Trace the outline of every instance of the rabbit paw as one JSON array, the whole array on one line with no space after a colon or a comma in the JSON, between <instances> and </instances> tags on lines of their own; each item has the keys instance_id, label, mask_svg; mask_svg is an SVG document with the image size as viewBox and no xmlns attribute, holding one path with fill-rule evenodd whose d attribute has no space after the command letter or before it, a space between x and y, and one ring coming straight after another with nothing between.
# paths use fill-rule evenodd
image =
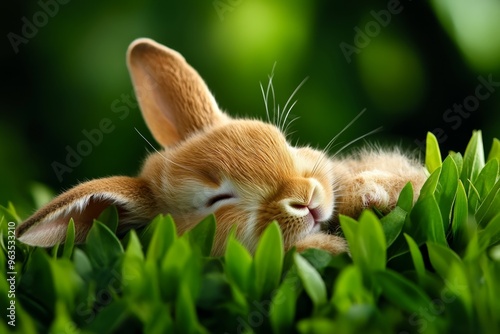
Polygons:
<instances>
[{"instance_id":1,"label":"rabbit paw","mask_svg":"<svg viewBox=\"0 0 500 334\"><path fill-rule=\"evenodd\" d=\"M356 180L359 185L358 194L361 200L361 209L370 208L376 208L382 211L388 211L396 202L398 198L391 198L391 194L386 190L385 186L390 185L391 174L384 172L369 171L369 172L362 172Z\"/></svg>"},{"instance_id":2,"label":"rabbit paw","mask_svg":"<svg viewBox=\"0 0 500 334\"><path fill-rule=\"evenodd\" d=\"M356 175L345 187L341 192L343 196L339 199L338 206L338 212L347 216L356 217L365 209L376 209L384 214L387 213L395 207L401 190L408 180L389 172L377 170L372 170L368 171L364 171Z\"/></svg>"},{"instance_id":3,"label":"rabbit paw","mask_svg":"<svg viewBox=\"0 0 500 334\"><path fill-rule=\"evenodd\" d=\"M296 243L297 252L301 252L311 248L321 249L333 254L337 254L341 253L348 252L348 246L346 240L338 236L324 233L315 233L307 236L303 239Z\"/></svg>"}]
</instances>

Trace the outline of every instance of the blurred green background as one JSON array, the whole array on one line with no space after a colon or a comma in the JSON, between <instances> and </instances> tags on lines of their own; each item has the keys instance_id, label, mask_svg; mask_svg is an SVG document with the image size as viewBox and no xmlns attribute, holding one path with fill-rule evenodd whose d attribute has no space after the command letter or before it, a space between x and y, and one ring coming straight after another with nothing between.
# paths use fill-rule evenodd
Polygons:
<instances>
[{"instance_id":1,"label":"blurred green background","mask_svg":"<svg viewBox=\"0 0 500 334\"><path fill-rule=\"evenodd\" d=\"M369 138L383 143L401 144L409 150L419 150L427 131L434 131L440 139L443 150L464 150L473 129L482 129L486 148L490 146L492 138L500 136L500 2L494 0L477 2L461 0L411 1L275 1L253 0L188 1L115 1L42 0L2 3L2 23L4 36L2 46L2 109L0 117L0 206L12 200L24 217L34 209L33 189L38 182L44 184L57 193L87 179L119 174L135 175L150 148L134 129L138 130L153 142L137 107L124 101L133 93L125 63L125 52L130 42L138 37L149 37L179 51L202 75L222 108L234 115L265 118L265 110L259 83L265 84L275 63L274 85L278 102L283 106L290 95L305 77L310 77L296 95L298 102L291 114L301 118L293 124L293 142L322 147L365 107L367 112L338 140L345 143L381 126L384 130ZM68 150L88 149L80 143L86 140L84 132L97 128L103 119L110 119L112 130L104 135L70 171L55 173L54 162L65 166Z\"/></svg>"}]
</instances>

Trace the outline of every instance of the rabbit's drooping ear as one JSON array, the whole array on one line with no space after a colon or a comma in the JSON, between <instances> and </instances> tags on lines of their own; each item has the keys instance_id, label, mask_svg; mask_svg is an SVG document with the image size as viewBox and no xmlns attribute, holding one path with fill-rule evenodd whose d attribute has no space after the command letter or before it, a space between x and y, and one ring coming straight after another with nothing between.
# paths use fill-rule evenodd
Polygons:
<instances>
[{"instance_id":1,"label":"rabbit's drooping ear","mask_svg":"<svg viewBox=\"0 0 500 334\"><path fill-rule=\"evenodd\" d=\"M131 227L145 223L152 219L157 211L156 201L147 182L143 179L120 176L106 178L93 180L81 184L60 195L39 210L35 214L18 226L16 232L18 239L24 243L35 246L50 247L65 241L68 222L72 217L75 224L75 242L80 243L84 242L93 222L106 207L113 205L118 207L120 218L120 227L127 224Z\"/></svg>"},{"instance_id":2,"label":"rabbit's drooping ear","mask_svg":"<svg viewBox=\"0 0 500 334\"><path fill-rule=\"evenodd\" d=\"M150 39L142 38L134 41L129 47L127 57L127 63L139 104L146 122L155 139L165 147L182 140L193 133L215 124L219 124L228 118L220 111L214 98L201 77L185 60L179 53L155 42Z\"/></svg>"}]
</instances>

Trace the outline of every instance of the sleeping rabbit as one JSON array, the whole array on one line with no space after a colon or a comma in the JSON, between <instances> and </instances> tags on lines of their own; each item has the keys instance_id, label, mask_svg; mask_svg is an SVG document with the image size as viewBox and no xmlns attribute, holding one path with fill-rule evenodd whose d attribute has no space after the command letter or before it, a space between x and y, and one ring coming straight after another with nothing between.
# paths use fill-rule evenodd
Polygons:
<instances>
[{"instance_id":1,"label":"sleeping rabbit","mask_svg":"<svg viewBox=\"0 0 500 334\"><path fill-rule=\"evenodd\" d=\"M187 231L209 214L215 214L217 224L213 255L222 255L228 234L234 225L240 241L251 251L255 250L259 236L271 221L276 220L280 224L286 249L296 246L299 251L309 248L319 248L334 253L348 251L344 238L322 231L322 226L337 219L339 214L357 217L363 209L375 207L382 212L387 212L395 206L400 191L408 182L412 182L415 200L426 177L425 169L419 162L406 156L395 149L364 149L343 158L329 157L323 152L307 147L293 147L278 126L260 121L247 119L233 119L220 110L214 98L198 73L177 52L144 37L133 42L127 51L127 61L137 98L145 120L155 139L163 146L162 150L148 156L138 177L117 176L84 182L57 197L17 227L17 235L20 241L30 245L49 247L64 241L69 219L75 220L76 242L84 242L95 218L108 206L116 205L120 216L119 231L144 226L160 213L172 215L180 233Z\"/></svg>"}]
</instances>

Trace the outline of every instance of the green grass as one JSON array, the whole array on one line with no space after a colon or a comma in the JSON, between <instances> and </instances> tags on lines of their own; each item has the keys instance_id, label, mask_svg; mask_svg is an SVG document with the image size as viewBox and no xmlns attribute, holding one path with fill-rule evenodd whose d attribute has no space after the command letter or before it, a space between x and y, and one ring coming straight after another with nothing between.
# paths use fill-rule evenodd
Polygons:
<instances>
[{"instance_id":1,"label":"green grass","mask_svg":"<svg viewBox=\"0 0 500 334\"><path fill-rule=\"evenodd\" d=\"M429 134L425 163L431 174L414 206L410 184L402 191L396 209L383 218L366 210L358 221L345 216L340 219L342 230L349 243L351 255L333 256L318 249L298 254L293 250L283 253L281 233L277 224L272 222L265 231L253 256L233 236L229 236L225 257L209 257L216 223L210 216L188 233L178 236L171 216L160 216L144 229L131 232L120 241L116 236L117 212L111 207L95 222L85 245L75 247L73 223L69 225L66 243L49 250L26 246L8 237L8 223L21 221L12 205L0 209L2 240L0 283L1 332L31 333L42 332L65 333L324 333L500 333L500 171L500 141L495 140L487 157L484 152L481 133L475 132L463 155L452 152L442 161L437 141ZM9 326L7 318L11 292L15 292L16 327ZM10 270L16 272L15 291L11 291L8 279ZM15 249L15 268L9 268L9 250Z\"/></svg>"}]
</instances>

